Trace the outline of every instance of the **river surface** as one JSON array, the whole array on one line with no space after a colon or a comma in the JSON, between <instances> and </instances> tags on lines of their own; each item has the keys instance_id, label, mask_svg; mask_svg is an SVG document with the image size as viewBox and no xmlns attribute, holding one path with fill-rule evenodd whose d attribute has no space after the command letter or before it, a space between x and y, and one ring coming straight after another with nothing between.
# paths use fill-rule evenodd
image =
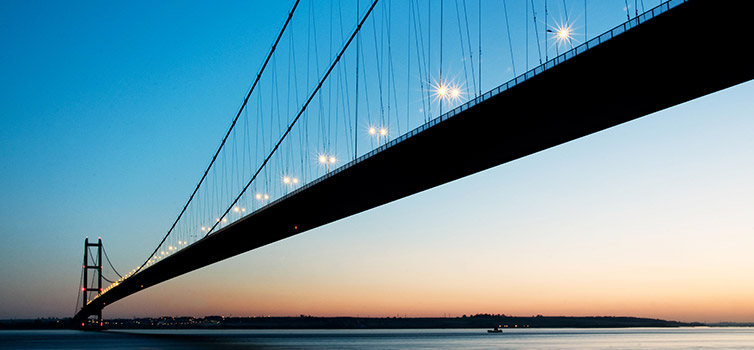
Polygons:
<instances>
[{"instance_id":1,"label":"river surface","mask_svg":"<svg viewBox=\"0 0 754 350\"><path fill-rule=\"evenodd\" d=\"M483 329L339 330L113 330L102 332L88 332L61 330L23 331L0 331L0 349L240 349L292 350L297 349L459 349L468 350L501 349L517 350L548 349L562 350L587 349L754 349L754 328L647 328L615 329L507 329L501 334L489 334Z\"/></svg>"}]
</instances>

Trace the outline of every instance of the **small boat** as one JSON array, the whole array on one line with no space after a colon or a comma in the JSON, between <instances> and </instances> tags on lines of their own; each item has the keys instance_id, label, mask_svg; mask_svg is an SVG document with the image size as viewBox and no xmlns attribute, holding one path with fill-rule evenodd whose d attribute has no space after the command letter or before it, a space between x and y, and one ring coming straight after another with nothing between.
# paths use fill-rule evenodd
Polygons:
<instances>
[{"instance_id":1,"label":"small boat","mask_svg":"<svg viewBox=\"0 0 754 350\"><path fill-rule=\"evenodd\" d=\"M495 329L487 330L488 333L502 333L501 325L499 325L495 327L493 328Z\"/></svg>"}]
</instances>

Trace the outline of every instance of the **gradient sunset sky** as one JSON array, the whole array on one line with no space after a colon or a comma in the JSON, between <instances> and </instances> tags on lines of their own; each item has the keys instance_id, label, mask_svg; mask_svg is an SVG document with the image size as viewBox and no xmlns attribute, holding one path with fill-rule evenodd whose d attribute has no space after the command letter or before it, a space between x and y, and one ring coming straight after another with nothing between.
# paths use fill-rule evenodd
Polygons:
<instances>
[{"instance_id":1,"label":"gradient sunset sky","mask_svg":"<svg viewBox=\"0 0 754 350\"><path fill-rule=\"evenodd\" d=\"M432 316L495 313L514 315L610 315L650 317L687 321L754 321L754 145L754 83L749 82L494 168L229 259L140 292L105 309L104 317L205 315ZM90 1L73 4L10 0L0 4L0 207L0 318L71 317L77 297L84 237L102 237L115 266L127 271L141 263L169 227L201 175L242 100L292 2L225 2L216 7L199 2L135 2L124 4ZM625 20L624 0L589 1L589 36L596 35ZM507 52L497 64L487 64L487 90L513 77ZM522 28L525 1L508 1L512 28ZM583 19L583 1L566 1L571 17ZM554 18L563 11L559 1L550 1ZM504 33L502 24L487 20L489 28ZM518 72L523 72L523 54L517 54Z\"/></svg>"}]
</instances>

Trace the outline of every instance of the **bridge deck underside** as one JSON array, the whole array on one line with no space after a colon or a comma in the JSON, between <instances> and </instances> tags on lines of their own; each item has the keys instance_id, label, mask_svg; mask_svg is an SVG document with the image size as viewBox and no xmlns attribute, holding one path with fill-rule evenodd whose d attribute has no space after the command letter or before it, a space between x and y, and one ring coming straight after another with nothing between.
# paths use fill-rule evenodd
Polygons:
<instances>
[{"instance_id":1,"label":"bridge deck underside","mask_svg":"<svg viewBox=\"0 0 754 350\"><path fill-rule=\"evenodd\" d=\"M749 32L748 24L754 5L749 1L727 2L692 0L589 50L371 157L284 200L253 213L133 276L95 300L77 314L78 318L95 313L104 306L148 287L219 261L349 216L469 175L546 149L749 80L754 78L754 63L745 55Z\"/></svg>"}]
</instances>

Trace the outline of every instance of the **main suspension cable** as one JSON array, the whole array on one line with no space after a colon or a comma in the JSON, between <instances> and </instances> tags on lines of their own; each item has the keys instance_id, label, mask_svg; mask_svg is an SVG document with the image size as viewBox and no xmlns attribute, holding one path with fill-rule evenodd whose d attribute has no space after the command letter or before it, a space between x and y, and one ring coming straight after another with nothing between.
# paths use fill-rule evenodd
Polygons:
<instances>
[{"instance_id":1,"label":"main suspension cable","mask_svg":"<svg viewBox=\"0 0 754 350\"><path fill-rule=\"evenodd\" d=\"M372 4L358 25L324 75L320 80L318 84L290 124L285 132L279 139L274 147L249 181L233 202L224 212L220 219L224 218L243 195L259 174L264 168L281 144L285 139L305 111L328 77L356 35L360 30L366 20L369 16L379 0L374 0ZM220 221L218 221L210 228L205 236L206 237L216 228Z\"/></svg>"},{"instance_id":2,"label":"main suspension cable","mask_svg":"<svg viewBox=\"0 0 754 350\"><path fill-rule=\"evenodd\" d=\"M181 211L169 230L155 249L134 273L138 273L159 250L173 230L189 206L207 176L217 157L234 127L238 119L248 102L251 95L258 83L280 40L292 18L300 0L296 0L285 22L267 56L252 85L237 113L229 129L223 138L220 145L212 158L210 163L204 172L199 182Z\"/></svg>"},{"instance_id":3,"label":"main suspension cable","mask_svg":"<svg viewBox=\"0 0 754 350\"><path fill-rule=\"evenodd\" d=\"M82 296L82 288L83 288L87 287L83 285L84 274L86 269L84 268L83 267L82 272L80 278L79 288L77 291L77 298L74 313L75 315L79 310L78 306Z\"/></svg>"},{"instance_id":4,"label":"main suspension cable","mask_svg":"<svg viewBox=\"0 0 754 350\"><path fill-rule=\"evenodd\" d=\"M117 275L121 278L123 278L123 276L116 270L111 262L107 253L105 249L104 245L102 245L102 250L107 261L110 267L112 268L116 275Z\"/></svg>"}]
</instances>

